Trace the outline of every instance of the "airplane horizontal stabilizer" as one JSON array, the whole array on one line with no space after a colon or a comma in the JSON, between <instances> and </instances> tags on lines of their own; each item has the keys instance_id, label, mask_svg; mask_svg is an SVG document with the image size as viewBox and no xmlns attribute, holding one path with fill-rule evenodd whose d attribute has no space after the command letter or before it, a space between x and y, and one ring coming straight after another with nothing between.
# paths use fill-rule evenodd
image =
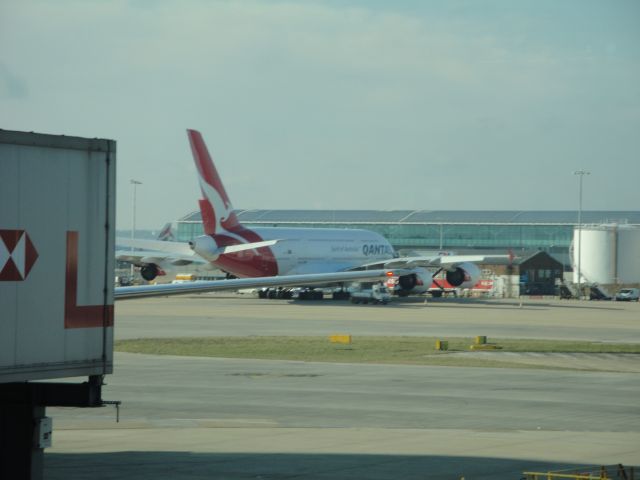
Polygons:
<instances>
[{"instance_id":1,"label":"airplane horizontal stabilizer","mask_svg":"<svg viewBox=\"0 0 640 480\"><path fill-rule=\"evenodd\" d=\"M270 240L258 242L247 243L232 245L218 248L215 253L220 255L233 253L243 251L265 247L273 245L279 242L281 240Z\"/></svg>"}]
</instances>

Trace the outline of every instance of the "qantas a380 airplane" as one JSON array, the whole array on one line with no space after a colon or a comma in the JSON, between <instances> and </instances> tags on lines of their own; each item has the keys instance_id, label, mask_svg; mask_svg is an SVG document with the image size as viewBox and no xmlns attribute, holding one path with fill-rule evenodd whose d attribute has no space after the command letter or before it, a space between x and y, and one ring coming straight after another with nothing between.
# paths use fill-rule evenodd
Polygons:
<instances>
[{"instance_id":1,"label":"qantas a380 airplane","mask_svg":"<svg viewBox=\"0 0 640 480\"><path fill-rule=\"evenodd\" d=\"M374 282L393 277L395 293L402 295L425 293L432 284L432 277L444 270L449 285L468 289L480 279L480 271L475 262L485 261L488 257L480 255L458 255L400 258L385 238L375 232L359 229L285 228L267 227L249 229L241 224L238 219L200 133L194 130L187 131L198 174L202 197L199 203L205 234L196 238L189 244L165 241L121 239L118 243L129 246L159 252L150 256L148 251L136 258L136 252L127 253L127 260L141 266L144 279L151 280L162 271L162 262L181 264L205 262L235 278L225 280L115 288L115 299L246 288L342 285L353 282Z\"/></svg>"}]
</instances>

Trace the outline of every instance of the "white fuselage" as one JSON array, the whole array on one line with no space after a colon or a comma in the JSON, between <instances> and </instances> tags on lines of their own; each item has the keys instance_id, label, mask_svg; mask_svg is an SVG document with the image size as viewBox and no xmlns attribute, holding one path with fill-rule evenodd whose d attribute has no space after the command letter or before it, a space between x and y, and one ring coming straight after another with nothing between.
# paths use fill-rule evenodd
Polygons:
<instances>
[{"instance_id":1,"label":"white fuselage","mask_svg":"<svg viewBox=\"0 0 640 480\"><path fill-rule=\"evenodd\" d=\"M245 228L264 241L271 240L279 240L276 244L269 247L249 250L227 255L222 255L212 263L220 268L239 277L247 277L265 275L287 275L337 272L367 264L390 259L396 255L392 247L386 239L376 232L357 229L293 228L267 227Z\"/></svg>"}]
</instances>

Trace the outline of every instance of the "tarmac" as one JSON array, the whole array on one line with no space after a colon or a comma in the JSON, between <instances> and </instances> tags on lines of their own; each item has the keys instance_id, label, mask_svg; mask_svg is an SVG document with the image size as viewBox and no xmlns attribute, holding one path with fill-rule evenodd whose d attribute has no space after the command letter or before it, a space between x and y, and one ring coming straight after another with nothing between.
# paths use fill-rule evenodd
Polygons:
<instances>
[{"instance_id":1,"label":"tarmac","mask_svg":"<svg viewBox=\"0 0 640 480\"><path fill-rule=\"evenodd\" d=\"M118 423L114 407L94 409L47 409L54 423L53 446L45 452L45 479L158 479L281 479L302 478L325 479L520 479L524 471L545 471L580 465L615 464L640 465L640 355L518 355L519 361L544 361L546 366L564 366L567 370L336 364L306 362L161 356L115 353L115 373L105 378L104 399L123 401ZM640 307L637 303L534 301L524 302L464 299L410 300L384 306L356 306L343 302L292 302L225 294L124 301L116 305L116 338L223 335L328 335L336 332L357 335L433 335L571 339L640 342ZM476 355L496 355L500 352L480 352Z\"/></svg>"},{"instance_id":2,"label":"tarmac","mask_svg":"<svg viewBox=\"0 0 640 480\"><path fill-rule=\"evenodd\" d=\"M201 335L322 335L340 332L368 335L464 336L486 335L490 338L520 338L571 339L592 341L640 343L640 303L631 302L551 300L532 300L455 298L427 299L423 297L396 298L388 305L354 305L344 301L309 301L261 300L248 295L207 294L189 296L128 300L116 302L116 338L171 337Z\"/></svg>"}]
</instances>

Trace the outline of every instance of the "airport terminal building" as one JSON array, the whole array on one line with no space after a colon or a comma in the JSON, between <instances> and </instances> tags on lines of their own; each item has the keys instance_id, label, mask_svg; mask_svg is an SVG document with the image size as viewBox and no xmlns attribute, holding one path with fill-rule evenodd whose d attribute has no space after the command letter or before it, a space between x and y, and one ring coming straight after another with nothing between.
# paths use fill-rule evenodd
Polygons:
<instances>
[{"instance_id":1,"label":"airport terminal building","mask_svg":"<svg viewBox=\"0 0 640 480\"><path fill-rule=\"evenodd\" d=\"M453 251L457 253L488 252L503 253L511 249L515 254L534 251L545 251L571 270L570 251L574 230L578 224L578 211L494 211L368 210L237 210L238 220L248 227L362 228L380 233L399 251ZM582 225L618 224L640 227L640 211L582 211ZM176 241L188 241L203 233L201 216L198 210L178 220L176 227Z\"/></svg>"}]
</instances>

